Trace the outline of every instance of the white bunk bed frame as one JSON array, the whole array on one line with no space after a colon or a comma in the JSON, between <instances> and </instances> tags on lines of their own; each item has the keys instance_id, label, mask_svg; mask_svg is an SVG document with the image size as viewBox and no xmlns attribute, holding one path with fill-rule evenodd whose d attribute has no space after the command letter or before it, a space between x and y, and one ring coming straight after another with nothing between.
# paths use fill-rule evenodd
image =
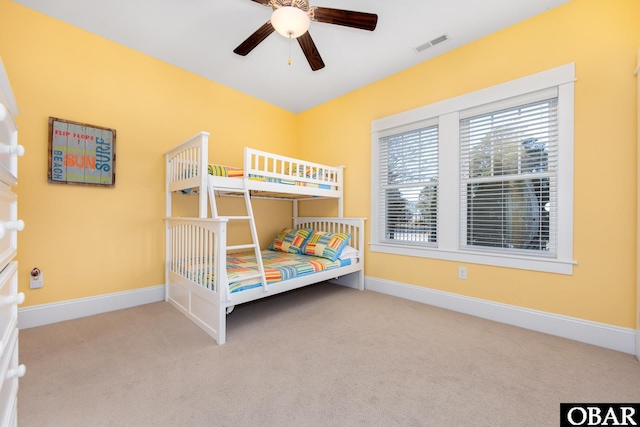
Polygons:
<instances>
[{"instance_id":1,"label":"white bunk bed frame","mask_svg":"<svg viewBox=\"0 0 640 427\"><path fill-rule=\"evenodd\" d=\"M237 305L323 281L330 281L360 290L364 290L364 218L342 218L343 167L332 167L251 149L245 148L244 178L215 177L208 174L208 133L201 132L166 153L166 262L165 266L166 288L165 299L222 345L226 340L226 315ZM358 250L358 255L350 265L270 284L263 280L263 286L234 293L230 293L226 270L227 238L227 218L207 218L207 205L212 202L212 214L215 210L215 198L212 189L219 193L233 195L250 192L253 197L263 197L293 200L294 206L293 227L338 233L351 233L350 245ZM339 204L339 217L297 217L297 201L318 198L336 198ZM171 217L172 193L186 190L197 193L199 198L199 218ZM326 187L300 186L247 179L248 174L320 185ZM213 284L207 284L192 275L197 271L213 272L215 278ZM197 264L195 269L186 272L183 266L185 259ZM309 177L294 172L313 168L315 177Z\"/></svg>"}]
</instances>

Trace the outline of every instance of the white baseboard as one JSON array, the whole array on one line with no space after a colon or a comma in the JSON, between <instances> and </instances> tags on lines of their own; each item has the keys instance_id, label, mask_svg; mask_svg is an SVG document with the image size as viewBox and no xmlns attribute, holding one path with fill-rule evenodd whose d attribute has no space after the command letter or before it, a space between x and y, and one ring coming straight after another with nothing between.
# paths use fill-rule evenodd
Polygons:
<instances>
[{"instance_id":1,"label":"white baseboard","mask_svg":"<svg viewBox=\"0 0 640 427\"><path fill-rule=\"evenodd\" d=\"M457 294L379 279L365 277L365 289L451 310L478 317L545 333L631 354L635 354L635 330L519 307L463 296ZM165 301L165 285L158 285L140 289L48 304L27 307L18 309L18 328L23 329L30 328L155 302Z\"/></svg>"},{"instance_id":2,"label":"white baseboard","mask_svg":"<svg viewBox=\"0 0 640 427\"><path fill-rule=\"evenodd\" d=\"M102 313L118 310L155 302L164 301L165 297L165 285L158 285L145 288L78 299L26 307L18 309L18 328L23 329L35 327Z\"/></svg>"},{"instance_id":3,"label":"white baseboard","mask_svg":"<svg viewBox=\"0 0 640 427\"><path fill-rule=\"evenodd\" d=\"M367 277L365 281L365 289L435 306L470 315L574 340L630 354L635 354L635 330L539 311L463 296L457 294L429 289L413 285L409 285L385 280Z\"/></svg>"}]
</instances>

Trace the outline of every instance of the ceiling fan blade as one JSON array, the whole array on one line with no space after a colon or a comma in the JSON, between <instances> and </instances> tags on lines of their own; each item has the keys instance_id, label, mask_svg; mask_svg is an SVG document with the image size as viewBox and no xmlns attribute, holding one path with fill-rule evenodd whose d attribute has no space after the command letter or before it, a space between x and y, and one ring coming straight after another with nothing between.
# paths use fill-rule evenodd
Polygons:
<instances>
[{"instance_id":1,"label":"ceiling fan blade","mask_svg":"<svg viewBox=\"0 0 640 427\"><path fill-rule=\"evenodd\" d=\"M372 31L376 28L378 17L376 14L321 7L311 7L309 13L311 20L318 22L345 26L365 30Z\"/></svg>"},{"instance_id":2,"label":"ceiling fan blade","mask_svg":"<svg viewBox=\"0 0 640 427\"><path fill-rule=\"evenodd\" d=\"M301 36L297 38L299 44L302 50L305 55L312 70L315 71L324 68L325 65L313 40L310 35L308 31Z\"/></svg>"},{"instance_id":3,"label":"ceiling fan blade","mask_svg":"<svg viewBox=\"0 0 640 427\"><path fill-rule=\"evenodd\" d=\"M261 4L265 6L270 6L270 0L251 0L257 3Z\"/></svg>"},{"instance_id":4,"label":"ceiling fan blade","mask_svg":"<svg viewBox=\"0 0 640 427\"><path fill-rule=\"evenodd\" d=\"M274 27L272 26L270 21L268 21L252 34L244 41L240 45L234 49L234 53L242 56L246 56L250 52L267 37L275 31Z\"/></svg>"}]
</instances>

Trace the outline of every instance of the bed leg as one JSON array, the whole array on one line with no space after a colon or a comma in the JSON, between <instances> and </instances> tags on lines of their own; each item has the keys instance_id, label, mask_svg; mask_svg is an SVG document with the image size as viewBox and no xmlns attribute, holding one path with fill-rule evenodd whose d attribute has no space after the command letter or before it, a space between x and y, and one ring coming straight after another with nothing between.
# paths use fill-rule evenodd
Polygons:
<instances>
[{"instance_id":1,"label":"bed leg","mask_svg":"<svg viewBox=\"0 0 640 427\"><path fill-rule=\"evenodd\" d=\"M224 344L226 341L226 313L224 308L223 308L219 310L219 316L217 344L220 345Z\"/></svg>"}]
</instances>

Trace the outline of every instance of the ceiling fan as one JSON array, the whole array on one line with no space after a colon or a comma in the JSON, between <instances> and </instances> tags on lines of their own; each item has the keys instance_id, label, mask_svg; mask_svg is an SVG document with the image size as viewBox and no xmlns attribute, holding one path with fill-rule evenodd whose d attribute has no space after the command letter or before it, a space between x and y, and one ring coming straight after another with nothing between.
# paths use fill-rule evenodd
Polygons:
<instances>
[{"instance_id":1,"label":"ceiling fan","mask_svg":"<svg viewBox=\"0 0 640 427\"><path fill-rule=\"evenodd\" d=\"M324 67L325 65L308 30L311 21L331 24L372 31L376 28L378 18L376 14L323 7L310 7L308 0L250 0L272 8L273 12L270 20L263 25L238 46L233 52L244 57L275 31L289 38L296 38L312 70L316 71Z\"/></svg>"}]
</instances>

